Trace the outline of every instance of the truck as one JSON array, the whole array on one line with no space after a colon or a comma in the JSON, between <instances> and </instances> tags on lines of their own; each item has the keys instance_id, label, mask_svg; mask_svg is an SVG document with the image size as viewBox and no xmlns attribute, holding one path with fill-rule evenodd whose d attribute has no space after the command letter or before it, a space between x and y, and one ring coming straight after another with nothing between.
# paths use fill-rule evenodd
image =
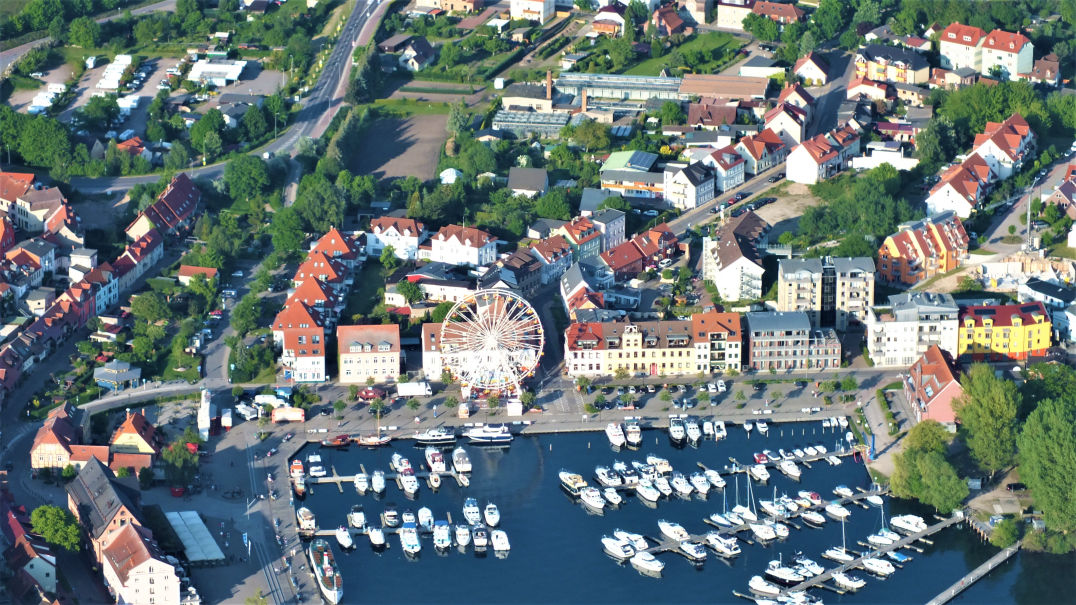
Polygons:
<instances>
[{"instance_id":1,"label":"truck","mask_svg":"<svg viewBox=\"0 0 1076 605\"><path fill-rule=\"evenodd\" d=\"M291 422L305 422L305 410L297 407L280 407L273 410L271 418L272 422L276 423Z\"/></svg>"},{"instance_id":2,"label":"truck","mask_svg":"<svg viewBox=\"0 0 1076 605\"><path fill-rule=\"evenodd\" d=\"M275 395L267 394L259 394L254 397L255 405L260 406L269 405L274 408L284 407L288 405L287 401Z\"/></svg>"},{"instance_id":3,"label":"truck","mask_svg":"<svg viewBox=\"0 0 1076 605\"><path fill-rule=\"evenodd\" d=\"M247 421L256 420L259 416L259 409L244 403L240 403L235 406L236 413Z\"/></svg>"},{"instance_id":4,"label":"truck","mask_svg":"<svg viewBox=\"0 0 1076 605\"><path fill-rule=\"evenodd\" d=\"M430 384L424 381L418 381L414 382L406 382L397 384L397 392L399 397L413 397L430 396L433 394Z\"/></svg>"}]
</instances>

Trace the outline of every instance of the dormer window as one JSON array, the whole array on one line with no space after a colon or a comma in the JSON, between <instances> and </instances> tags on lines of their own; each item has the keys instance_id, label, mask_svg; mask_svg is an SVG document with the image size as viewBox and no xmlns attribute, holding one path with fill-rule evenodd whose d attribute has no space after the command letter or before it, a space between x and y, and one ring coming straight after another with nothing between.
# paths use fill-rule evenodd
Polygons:
<instances>
[{"instance_id":1,"label":"dormer window","mask_svg":"<svg viewBox=\"0 0 1076 605\"><path fill-rule=\"evenodd\" d=\"M962 37L964 41L969 42L971 41L971 37L966 35Z\"/></svg>"}]
</instances>

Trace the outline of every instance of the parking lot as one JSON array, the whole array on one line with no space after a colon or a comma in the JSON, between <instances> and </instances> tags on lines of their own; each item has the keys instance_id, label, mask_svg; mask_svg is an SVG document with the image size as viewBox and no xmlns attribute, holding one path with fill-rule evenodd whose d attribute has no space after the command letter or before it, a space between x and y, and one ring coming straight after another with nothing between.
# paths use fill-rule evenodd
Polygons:
<instances>
[{"instance_id":1,"label":"parking lot","mask_svg":"<svg viewBox=\"0 0 1076 605\"><path fill-rule=\"evenodd\" d=\"M145 78L141 86L137 88L132 92L122 93L123 96L134 94L143 97L137 109L121 124L113 128L118 132L130 129L135 131L136 136L144 136L149 105L158 92L158 85L167 75L167 70L174 67L178 64L178 59L168 58L152 59L142 63L141 68L148 66L153 69ZM76 110L88 103L95 93L105 92L99 90L95 87L105 69L105 65L100 65L85 71L77 86L77 96L75 100L59 117L62 122L70 123Z\"/></svg>"}]
</instances>

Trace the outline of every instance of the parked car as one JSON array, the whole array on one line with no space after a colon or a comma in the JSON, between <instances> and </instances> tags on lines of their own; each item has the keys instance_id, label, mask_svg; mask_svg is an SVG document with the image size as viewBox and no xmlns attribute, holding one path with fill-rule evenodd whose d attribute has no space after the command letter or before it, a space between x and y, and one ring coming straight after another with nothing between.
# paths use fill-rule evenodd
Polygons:
<instances>
[{"instance_id":1,"label":"parked car","mask_svg":"<svg viewBox=\"0 0 1076 605\"><path fill-rule=\"evenodd\" d=\"M753 390L758 391L762 390L765 388L765 384L761 382L755 382L752 386Z\"/></svg>"},{"instance_id":2,"label":"parked car","mask_svg":"<svg viewBox=\"0 0 1076 605\"><path fill-rule=\"evenodd\" d=\"M717 388L717 391L720 393L726 392L727 388L726 382L723 380L718 380L716 384Z\"/></svg>"},{"instance_id":3,"label":"parked car","mask_svg":"<svg viewBox=\"0 0 1076 605\"><path fill-rule=\"evenodd\" d=\"M1012 483L1008 483L1006 486L1006 490L1009 492L1023 491L1027 489L1027 487L1024 483L1020 482L1016 482Z\"/></svg>"}]
</instances>

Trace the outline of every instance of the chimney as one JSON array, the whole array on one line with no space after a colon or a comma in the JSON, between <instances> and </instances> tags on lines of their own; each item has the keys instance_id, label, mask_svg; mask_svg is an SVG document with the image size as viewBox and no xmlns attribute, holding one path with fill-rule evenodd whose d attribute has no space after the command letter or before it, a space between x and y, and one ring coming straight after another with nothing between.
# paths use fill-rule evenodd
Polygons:
<instances>
[{"instance_id":1,"label":"chimney","mask_svg":"<svg viewBox=\"0 0 1076 605\"><path fill-rule=\"evenodd\" d=\"M552 91L553 87L552 82L552 74L551 70L547 70L546 79L546 100L552 100Z\"/></svg>"},{"instance_id":2,"label":"chimney","mask_svg":"<svg viewBox=\"0 0 1076 605\"><path fill-rule=\"evenodd\" d=\"M581 111L585 113L588 111L588 101L587 92L585 88L582 91Z\"/></svg>"}]
</instances>

